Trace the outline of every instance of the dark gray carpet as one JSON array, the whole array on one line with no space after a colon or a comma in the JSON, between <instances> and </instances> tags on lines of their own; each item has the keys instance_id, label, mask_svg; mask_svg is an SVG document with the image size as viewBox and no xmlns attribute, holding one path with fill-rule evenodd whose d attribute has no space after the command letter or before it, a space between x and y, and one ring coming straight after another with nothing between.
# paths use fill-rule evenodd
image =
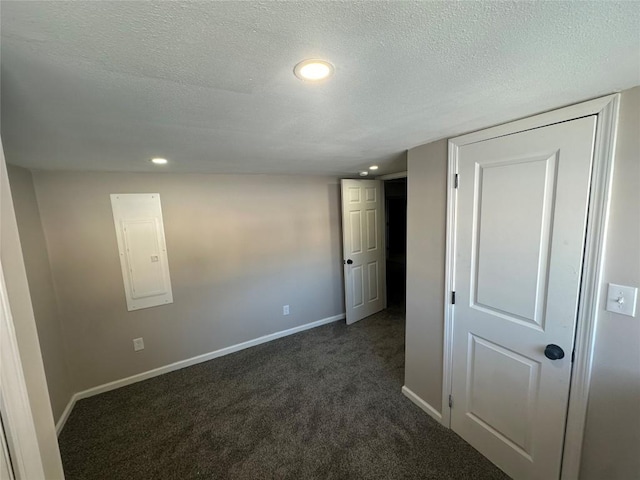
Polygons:
<instances>
[{"instance_id":1,"label":"dark gray carpet","mask_svg":"<svg viewBox=\"0 0 640 480\"><path fill-rule=\"evenodd\" d=\"M404 356L404 321L400 313L387 310L348 327L342 322L321 327L77 402L59 439L67 479L460 479L503 479L507 477L455 434L443 428L402 395Z\"/></svg>"}]
</instances>

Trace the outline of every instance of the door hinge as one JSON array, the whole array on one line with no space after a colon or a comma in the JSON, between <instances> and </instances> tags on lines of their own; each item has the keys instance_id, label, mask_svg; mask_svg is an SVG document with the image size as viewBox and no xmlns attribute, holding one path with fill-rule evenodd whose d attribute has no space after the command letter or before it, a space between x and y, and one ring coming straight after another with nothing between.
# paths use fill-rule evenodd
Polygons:
<instances>
[{"instance_id":1,"label":"door hinge","mask_svg":"<svg viewBox=\"0 0 640 480\"><path fill-rule=\"evenodd\" d=\"M455 304L456 302L456 298L455 291L452 291L451 296L451 304Z\"/></svg>"},{"instance_id":2,"label":"door hinge","mask_svg":"<svg viewBox=\"0 0 640 480\"><path fill-rule=\"evenodd\" d=\"M459 175L456 173L454 177L454 188L457 189L459 184Z\"/></svg>"},{"instance_id":3,"label":"door hinge","mask_svg":"<svg viewBox=\"0 0 640 480\"><path fill-rule=\"evenodd\" d=\"M449 395L448 400L449 409L450 408L454 407L453 406L453 399L452 395Z\"/></svg>"}]
</instances>

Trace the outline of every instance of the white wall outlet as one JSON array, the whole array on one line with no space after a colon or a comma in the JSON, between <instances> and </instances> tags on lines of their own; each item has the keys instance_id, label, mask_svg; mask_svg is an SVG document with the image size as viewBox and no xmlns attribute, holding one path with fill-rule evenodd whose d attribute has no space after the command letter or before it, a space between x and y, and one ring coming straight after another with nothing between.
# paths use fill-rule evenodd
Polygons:
<instances>
[{"instance_id":1,"label":"white wall outlet","mask_svg":"<svg viewBox=\"0 0 640 480\"><path fill-rule=\"evenodd\" d=\"M606 310L615 313L635 317L637 298L637 293L638 289L635 287L625 286L614 284L609 284L607 299Z\"/></svg>"},{"instance_id":2,"label":"white wall outlet","mask_svg":"<svg viewBox=\"0 0 640 480\"><path fill-rule=\"evenodd\" d=\"M144 342L142 337L134 339L133 338L134 351L139 351L144 349Z\"/></svg>"},{"instance_id":3,"label":"white wall outlet","mask_svg":"<svg viewBox=\"0 0 640 480\"><path fill-rule=\"evenodd\" d=\"M285 315L285 316L290 314L289 305L284 305L283 308L283 315Z\"/></svg>"}]
</instances>

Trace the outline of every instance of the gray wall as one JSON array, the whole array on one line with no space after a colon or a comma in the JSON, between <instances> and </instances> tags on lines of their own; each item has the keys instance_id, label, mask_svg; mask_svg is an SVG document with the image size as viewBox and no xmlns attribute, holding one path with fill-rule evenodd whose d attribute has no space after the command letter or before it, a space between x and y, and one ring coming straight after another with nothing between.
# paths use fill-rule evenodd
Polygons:
<instances>
[{"instance_id":1,"label":"gray wall","mask_svg":"<svg viewBox=\"0 0 640 480\"><path fill-rule=\"evenodd\" d=\"M8 166L9 178L22 249L41 350L54 419L59 419L74 392L72 391L64 349L64 339L58 311L44 235L30 171L21 167Z\"/></svg>"},{"instance_id":2,"label":"gray wall","mask_svg":"<svg viewBox=\"0 0 640 480\"><path fill-rule=\"evenodd\" d=\"M445 140L408 150L408 198L407 307L407 341L406 386L437 410L441 412L442 379L443 307L445 251L444 234L446 194L445 190L447 155ZM627 479L637 477L640 465L640 311L634 319L601 311L599 315L594 363L580 478L589 479ZM640 286L640 139L640 86L622 94L607 251L603 290L609 282Z\"/></svg>"},{"instance_id":3,"label":"gray wall","mask_svg":"<svg viewBox=\"0 0 640 480\"><path fill-rule=\"evenodd\" d=\"M74 391L79 391L272 333L343 313L339 188L335 179L316 177L237 175L201 175L34 172L34 180L66 342L68 360ZM161 196L174 304L127 312L109 194L159 192ZM132 338L144 337L145 351L133 352ZM290 316L282 316L282 307L290 304Z\"/></svg>"},{"instance_id":4,"label":"gray wall","mask_svg":"<svg viewBox=\"0 0 640 480\"><path fill-rule=\"evenodd\" d=\"M407 259L406 342L405 386L437 410L441 411L442 403L441 387L442 383L444 286L446 209L447 140L442 140L412 149L408 152Z\"/></svg>"},{"instance_id":5,"label":"gray wall","mask_svg":"<svg viewBox=\"0 0 640 480\"><path fill-rule=\"evenodd\" d=\"M598 319L597 334L581 470L583 479L627 479L640 477L640 305L636 305L636 318L618 315L601 309ZM608 236L602 294L606 295L607 283L613 283L640 287L640 87L623 92L621 102Z\"/></svg>"},{"instance_id":6,"label":"gray wall","mask_svg":"<svg viewBox=\"0 0 640 480\"><path fill-rule=\"evenodd\" d=\"M2 271L6 284L8 299L16 335L26 385L44 470L46 478L52 480L64 478L50 403L36 326L18 231L2 148L0 143L0 256L2 264Z\"/></svg>"}]
</instances>

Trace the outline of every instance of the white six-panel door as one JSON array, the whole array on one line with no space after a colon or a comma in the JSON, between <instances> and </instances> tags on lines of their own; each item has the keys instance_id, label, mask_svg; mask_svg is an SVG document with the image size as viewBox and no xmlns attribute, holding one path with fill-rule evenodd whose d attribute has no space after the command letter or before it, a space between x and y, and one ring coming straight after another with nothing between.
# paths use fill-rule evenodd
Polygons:
<instances>
[{"instance_id":1,"label":"white six-panel door","mask_svg":"<svg viewBox=\"0 0 640 480\"><path fill-rule=\"evenodd\" d=\"M463 438L515 479L559 479L571 370L571 361L581 276L596 116L584 118L462 146L458 153L459 180L456 227L455 290L451 427ZM562 349L565 358L553 360L544 355L548 345L547 353L552 357Z\"/></svg>"},{"instance_id":2,"label":"white six-panel door","mask_svg":"<svg viewBox=\"0 0 640 480\"><path fill-rule=\"evenodd\" d=\"M384 236L384 218L382 182L378 180L342 180L342 200L343 250L346 320L347 324L353 323L386 308L386 274Z\"/></svg>"}]
</instances>

